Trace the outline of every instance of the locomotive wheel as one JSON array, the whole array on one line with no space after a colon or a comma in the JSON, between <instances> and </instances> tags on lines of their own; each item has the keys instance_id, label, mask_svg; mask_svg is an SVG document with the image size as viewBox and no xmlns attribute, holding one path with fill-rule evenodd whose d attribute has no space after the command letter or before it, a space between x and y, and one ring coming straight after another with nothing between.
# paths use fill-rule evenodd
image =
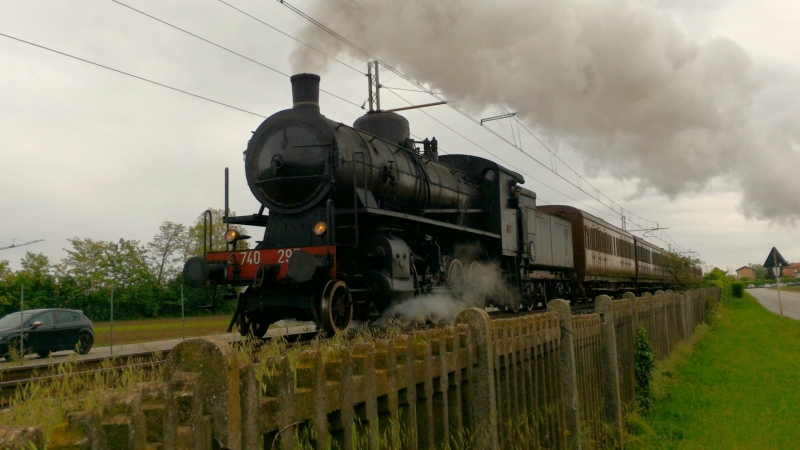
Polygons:
<instances>
[{"instance_id":1,"label":"locomotive wheel","mask_svg":"<svg viewBox=\"0 0 800 450\"><path fill-rule=\"evenodd\" d=\"M464 267L460 260L454 258L448 261L445 272L446 274L446 280L450 286L455 288L460 291L463 291L466 286L466 275Z\"/></svg>"},{"instance_id":2,"label":"locomotive wheel","mask_svg":"<svg viewBox=\"0 0 800 450\"><path fill-rule=\"evenodd\" d=\"M480 263L477 261L472 261L467 267L467 284L469 287L469 294L474 300L474 306L480 308L484 308L486 304L486 296L484 287L476 286L479 279Z\"/></svg>"},{"instance_id":3,"label":"locomotive wheel","mask_svg":"<svg viewBox=\"0 0 800 450\"><path fill-rule=\"evenodd\" d=\"M328 336L345 333L348 331L352 323L354 306L345 281L330 280L326 285L321 298L320 307L320 316L321 326Z\"/></svg>"}]
</instances>

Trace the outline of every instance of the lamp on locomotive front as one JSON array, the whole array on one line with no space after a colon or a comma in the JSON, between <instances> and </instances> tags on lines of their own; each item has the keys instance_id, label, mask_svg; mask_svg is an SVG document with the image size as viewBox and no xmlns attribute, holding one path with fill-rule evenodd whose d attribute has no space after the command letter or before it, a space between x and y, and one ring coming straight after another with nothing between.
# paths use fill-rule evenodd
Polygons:
<instances>
[{"instance_id":1,"label":"lamp on locomotive front","mask_svg":"<svg viewBox=\"0 0 800 450\"><path fill-rule=\"evenodd\" d=\"M324 222L319 222L315 224L314 229L314 233L319 236L325 233L327 229L327 224Z\"/></svg>"},{"instance_id":2,"label":"lamp on locomotive front","mask_svg":"<svg viewBox=\"0 0 800 450\"><path fill-rule=\"evenodd\" d=\"M228 244L234 244L240 240L245 240L250 239L250 236L240 234L237 230L233 229L228 229L225 234L225 239Z\"/></svg>"}]
</instances>

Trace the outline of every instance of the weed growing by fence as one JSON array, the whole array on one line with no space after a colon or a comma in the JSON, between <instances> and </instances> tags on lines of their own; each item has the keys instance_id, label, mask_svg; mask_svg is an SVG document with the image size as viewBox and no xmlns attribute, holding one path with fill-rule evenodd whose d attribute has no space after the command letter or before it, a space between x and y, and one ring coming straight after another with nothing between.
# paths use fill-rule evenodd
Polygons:
<instances>
[{"instance_id":1,"label":"weed growing by fence","mask_svg":"<svg viewBox=\"0 0 800 450\"><path fill-rule=\"evenodd\" d=\"M637 401L639 406L642 410L646 411L650 408L651 400L650 396L652 371L655 366L656 355L647 337L644 327L639 327L634 356L635 390Z\"/></svg>"},{"instance_id":2,"label":"weed growing by fence","mask_svg":"<svg viewBox=\"0 0 800 450\"><path fill-rule=\"evenodd\" d=\"M98 371L78 371L78 362L74 359L68 362L56 366L54 376L46 379L32 381L16 392L8 407L0 412L0 425L13 426L31 426L40 428L47 441L55 428L66 416L69 412L82 410L95 412L101 408L100 398L104 390L112 388L116 390L131 391L138 382L162 380L162 372L160 366L145 370L142 366L135 361L121 371L113 369L118 363L114 360L105 360ZM138 361L144 363L160 360L161 356L157 355L151 359Z\"/></svg>"}]
</instances>

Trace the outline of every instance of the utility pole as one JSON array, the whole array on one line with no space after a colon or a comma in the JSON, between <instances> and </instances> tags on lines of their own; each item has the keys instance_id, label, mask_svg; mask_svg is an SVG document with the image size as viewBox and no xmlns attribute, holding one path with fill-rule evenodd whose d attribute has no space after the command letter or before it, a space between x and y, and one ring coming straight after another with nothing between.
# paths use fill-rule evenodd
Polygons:
<instances>
[{"instance_id":1,"label":"utility pole","mask_svg":"<svg viewBox=\"0 0 800 450\"><path fill-rule=\"evenodd\" d=\"M773 260L776 266L772 268L776 277L779 305L781 317L783 317L782 301L781 296L781 292L780 288L782 271L782 264L777 261L777 252L773 254Z\"/></svg>"}]
</instances>

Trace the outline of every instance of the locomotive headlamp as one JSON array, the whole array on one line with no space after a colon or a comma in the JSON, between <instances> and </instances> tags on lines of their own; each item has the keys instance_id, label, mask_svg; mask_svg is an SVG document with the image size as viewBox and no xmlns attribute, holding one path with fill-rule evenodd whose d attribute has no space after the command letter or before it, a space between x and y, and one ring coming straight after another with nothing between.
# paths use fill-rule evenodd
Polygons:
<instances>
[{"instance_id":1,"label":"locomotive headlamp","mask_svg":"<svg viewBox=\"0 0 800 450\"><path fill-rule=\"evenodd\" d=\"M246 235L240 234L237 230L233 229L229 229L225 234L225 239L228 244L232 244L240 240L248 239L251 237Z\"/></svg>"},{"instance_id":2,"label":"locomotive headlamp","mask_svg":"<svg viewBox=\"0 0 800 450\"><path fill-rule=\"evenodd\" d=\"M319 222L315 224L314 229L314 233L319 236L323 234L324 234L327 229L327 224L324 222Z\"/></svg>"}]
</instances>

